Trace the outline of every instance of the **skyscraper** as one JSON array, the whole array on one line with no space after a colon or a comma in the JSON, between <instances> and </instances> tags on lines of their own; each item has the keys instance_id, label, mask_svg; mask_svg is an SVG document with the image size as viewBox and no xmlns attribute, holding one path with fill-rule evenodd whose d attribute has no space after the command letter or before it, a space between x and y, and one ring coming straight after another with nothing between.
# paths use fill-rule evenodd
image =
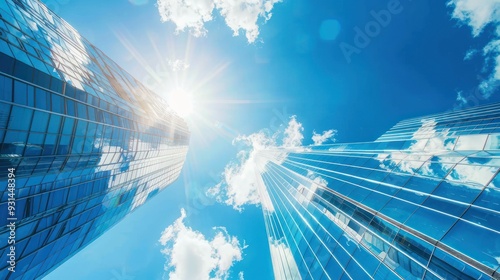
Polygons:
<instances>
[{"instance_id":1,"label":"skyscraper","mask_svg":"<svg viewBox=\"0 0 500 280\"><path fill-rule=\"evenodd\" d=\"M99 50L79 35L77 31L37 0L2 0L0 4L0 190L2 195L0 203L0 279L34 279L46 274L91 242L133 210L173 182L179 175L188 149L189 133L185 122L173 112L161 97L150 91Z\"/></svg>"},{"instance_id":2,"label":"skyscraper","mask_svg":"<svg viewBox=\"0 0 500 280\"><path fill-rule=\"evenodd\" d=\"M500 279L500 103L402 121L376 140L370 142L304 147L296 149L263 150L259 152L261 194L266 225L276 279Z\"/></svg>"}]
</instances>

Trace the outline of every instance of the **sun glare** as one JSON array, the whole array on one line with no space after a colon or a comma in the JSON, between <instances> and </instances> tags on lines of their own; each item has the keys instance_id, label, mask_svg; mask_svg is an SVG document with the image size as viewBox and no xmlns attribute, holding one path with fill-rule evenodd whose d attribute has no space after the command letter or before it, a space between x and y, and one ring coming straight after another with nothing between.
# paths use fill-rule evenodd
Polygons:
<instances>
[{"instance_id":1,"label":"sun glare","mask_svg":"<svg viewBox=\"0 0 500 280\"><path fill-rule=\"evenodd\" d=\"M193 101L192 96L190 93L180 90L171 94L169 98L168 97L168 102L171 107L176 113L182 117L188 117L193 111Z\"/></svg>"}]
</instances>

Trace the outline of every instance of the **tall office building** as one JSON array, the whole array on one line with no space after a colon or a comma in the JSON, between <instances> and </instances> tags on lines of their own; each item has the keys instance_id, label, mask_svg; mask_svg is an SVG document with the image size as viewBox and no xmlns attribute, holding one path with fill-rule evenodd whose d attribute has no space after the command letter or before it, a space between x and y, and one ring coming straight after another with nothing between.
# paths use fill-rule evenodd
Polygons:
<instances>
[{"instance_id":1,"label":"tall office building","mask_svg":"<svg viewBox=\"0 0 500 280\"><path fill-rule=\"evenodd\" d=\"M401 121L374 142L305 147L299 149L259 151L261 196L276 280L277 279L500 279L500 114L500 104L496 104Z\"/></svg>"},{"instance_id":2,"label":"tall office building","mask_svg":"<svg viewBox=\"0 0 500 280\"><path fill-rule=\"evenodd\" d=\"M150 91L99 50L79 35L77 31L37 0L1 0L0 5L0 195L0 279L36 279L46 274L91 242L133 210L173 182L179 175L188 149L189 133L185 122L171 111L163 99Z\"/></svg>"}]
</instances>

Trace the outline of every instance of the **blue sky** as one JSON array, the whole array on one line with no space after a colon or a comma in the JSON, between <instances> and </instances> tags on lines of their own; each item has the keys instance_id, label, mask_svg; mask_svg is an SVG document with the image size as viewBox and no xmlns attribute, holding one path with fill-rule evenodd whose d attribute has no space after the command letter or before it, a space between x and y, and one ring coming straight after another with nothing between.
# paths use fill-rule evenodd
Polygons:
<instances>
[{"instance_id":1,"label":"blue sky","mask_svg":"<svg viewBox=\"0 0 500 280\"><path fill-rule=\"evenodd\" d=\"M267 136L280 131L276 145L282 145L284 140L303 136L302 145L312 144L313 130L320 134L331 129L336 130L327 141L347 142L372 141L401 119L499 101L498 84L500 77L500 35L496 29L500 22L500 3L496 0L413 1L409 0L369 1L354 0L318 1L304 0L262 1L260 6L247 6L245 10L231 9L231 1L195 0L128 0L43 0L47 5L71 24L85 37L148 87L170 99L180 93L192 96L194 112L187 117L192 133L190 148L185 166L179 180L126 218L116 226L49 275L49 279L159 279L173 273L178 276L200 273L213 277L238 279L241 272L245 279L272 279L272 268L261 209L245 192L245 183L236 154L244 146L241 141L232 145L237 136L254 144L260 130ZM198 248L217 249L217 253L191 271L183 272L183 257L189 256L190 251L175 250L172 244L198 244ZM220 203L230 190L241 196L240 211L234 210L235 203ZM222 182L219 200L205 192ZM159 242L163 231L170 227L170 242ZM224 172L227 166L236 168L233 173ZM174 255L175 266L168 266ZM181 219L181 209L185 210L185 217ZM252 2L241 0L234 3Z\"/></svg>"}]
</instances>

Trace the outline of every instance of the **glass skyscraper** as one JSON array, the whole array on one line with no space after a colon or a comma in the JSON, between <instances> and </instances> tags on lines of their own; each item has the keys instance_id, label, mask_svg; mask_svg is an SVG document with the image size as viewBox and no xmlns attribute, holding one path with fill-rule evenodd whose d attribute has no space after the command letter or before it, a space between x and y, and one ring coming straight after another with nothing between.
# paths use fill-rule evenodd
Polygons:
<instances>
[{"instance_id":1,"label":"glass skyscraper","mask_svg":"<svg viewBox=\"0 0 500 280\"><path fill-rule=\"evenodd\" d=\"M185 122L173 112L161 97L150 91L99 50L79 35L75 29L36 0L1 0L0 5L0 195L0 279L36 279L46 274L91 242L133 210L163 189L178 177L185 159L190 135Z\"/></svg>"},{"instance_id":2,"label":"glass skyscraper","mask_svg":"<svg viewBox=\"0 0 500 280\"><path fill-rule=\"evenodd\" d=\"M276 279L500 279L500 103L402 121L373 142L325 145L289 149L265 150L259 152L259 180L264 214Z\"/></svg>"}]
</instances>

